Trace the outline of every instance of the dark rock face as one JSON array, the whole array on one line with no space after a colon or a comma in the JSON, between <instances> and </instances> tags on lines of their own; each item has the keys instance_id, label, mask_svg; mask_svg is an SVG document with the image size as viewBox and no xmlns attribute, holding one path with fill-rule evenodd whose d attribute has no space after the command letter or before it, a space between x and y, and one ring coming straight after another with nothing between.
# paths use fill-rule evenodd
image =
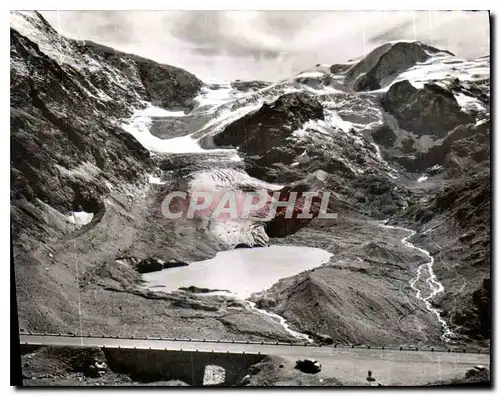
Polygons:
<instances>
[{"instance_id":1,"label":"dark rock face","mask_svg":"<svg viewBox=\"0 0 500 396\"><path fill-rule=\"evenodd\" d=\"M456 326L455 332L460 335L479 340L490 338L490 282L483 276L489 274L491 237L490 233L491 197L490 175L486 169L478 170L479 166L475 165L468 172L448 183L446 187L427 203L410 206L406 214L433 232L420 238L430 246L439 234L439 248L435 248L434 255L436 262L436 274L449 292L441 298L439 302L452 325ZM452 272L439 263L455 263Z\"/></svg>"},{"instance_id":2,"label":"dark rock face","mask_svg":"<svg viewBox=\"0 0 500 396\"><path fill-rule=\"evenodd\" d=\"M388 44L375 49L347 72L350 78L354 80L354 89L357 91L363 91L376 90L389 83L402 72L421 62L424 62L430 58L430 54L440 52L440 50L430 46L425 45L419 42L399 42L392 45Z\"/></svg>"},{"instance_id":3,"label":"dark rock face","mask_svg":"<svg viewBox=\"0 0 500 396\"><path fill-rule=\"evenodd\" d=\"M292 234L304 227L320 214L324 192L328 190L328 185L326 182L327 174L323 171L317 171L317 172L302 180L288 185L279 191L279 201L288 202L291 196L296 195L297 199L296 198L291 217L286 217L287 207L278 207L275 215L266 225L266 233L271 237L281 237ZM312 198L310 209L305 206L306 199L303 192L316 191L319 193ZM335 210L334 200L330 199L326 203L324 207L327 213L332 214L336 213ZM304 214L309 214L311 218L302 218Z\"/></svg>"},{"instance_id":4,"label":"dark rock face","mask_svg":"<svg viewBox=\"0 0 500 396\"><path fill-rule=\"evenodd\" d=\"M470 296L472 309L466 309L456 312L453 318L453 323L461 327L461 333L473 338L477 338L478 334L483 339L491 339L491 281L489 278L483 280L482 287L472 292Z\"/></svg>"},{"instance_id":5,"label":"dark rock face","mask_svg":"<svg viewBox=\"0 0 500 396\"><path fill-rule=\"evenodd\" d=\"M475 98L479 100L486 105L490 105L490 80L488 79L472 81L462 81L461 82L459 78L455 78L448 87L452 92L461 93L473 98Z\"/></svg>"},{"instance_id":6,"label":"dark rock face","mask_svg":"<svg viewBox=\"0 0 500 396\"><path fill-rule=\"evenodd\" d=\"M124 53L103 45L86 40L85 50L96 53L117 68L128 70L135 65L136 69L149 100L154 105L169 109L185 109L200 90L202 83L196 76L182 69L172 66L158 63L136 55Z\"/></svg>"},{"instance_id":7,"label":"dark rock face","mask_svg":"<svg viewBox=\"0 0 500 396\"><path fill-rule=\"evenodd\" d=\"M287 137L309 120L324 119L323 106L310 95L305 93L291 93L282 95L273 103L264 105L257 111L247 115L232 123L222 132L213 137L213 142L218 146L236 146L248 156L256 156L256 162L260 165L270 165L276 162L290 164L297 153L281 148Z\"/></svg>"},{"instance_id":8,"label":"dark rock face","mask_svg":"<svg viewBox=\"0 0 500 396\"><path fill-rule=\"evenodd\" d=\"M247 248L253 248L253 246L245 243L241 243L237 244L234 248L234 249Z\"/></svg>"},{"instance_id":9,"label":"dark rock face","mask_svg":"<svg viewBox=\"0 0 500 396\"><path fill-rule=\"evenodd\" d=\"M396 135L395 134L390 127L384 124L379 128L372 133L373 140L378 144L387 147L392 147L396 139Z\"/></svg>"},{"instance_id":10,"label":"dark rock face","mask_svg":"<svg viewBox=\"0 0 500 396\"><path fill-rule=\"evenodd\" d=\"M227 290L214 289L197 287L195 286L191 286L187 287L180 287L179 290L188 291L186 292L195 293L208 293L220 291L226 291L227 293Z\"/></svg>"},{"instance_id":11,"label":"dark rock face","mask_svg":"<svg viewBox=\"0 0 500 396\"><path fill-rule=\"evenodd\" d=\"M189 264L183 261L174 259L170 259L163 264L163 269L173 268L185 266L188 266Z\"/></svg>"},{"instance_id":12,"label":"dark rock face","mask_svg":"<svg viewBox=\"0 0 500 396\"><path fill-rule=\"evenodd\" d=\"M164 268L163 267L164 262L156 258L147 258L147 259L140 261L136 266L136 270L140 273L146 273L160 271Z\"/></svg>"},{"instance_id":13,"label":"dark rock face","mask_svg":"<svg viewBox=\"0 0 500 396\"><path fill-rule=\"evenodd\" d=\"M448 135L441 144L433 146L426 152L421 152L416 154L412 157L408 156L394 157L391 159L396 161L412 172L420 172L432 166L441 165L447 170L448 176L459 176L465 172L473 166L483 163L486 167L490 156L490 123L486 122L479 125L459 125L452 131Z\"/></svg>"},{"instance_id":14,"label":"dark rock face","mask_svg":"<svg viewBox=\"0 0 500 396\"><path fill-rule=\"evenodd\" d=\"M400 128L413 132L419 135L429 135L439 137L444 137L451 130L460 125L470 123L474 121L473 117L463 112L452 93L445 89L433 84L425 84L421 90L416 88L407 80L393 84L383 99L382 103L384 110L391 114L397 119Z\"/></svg>"},{"instance_id":15,"label":"dark rock face","mask_svg":"<svg viewBox=\"0 0 500 396\"><path fill-rule=\"evenodd\" d=\"M172 259L166 262L157 258L152 257L145 259L138 262L135 267L139 273L146 273L160 271L164 269L179 267L186 266L190 264L178 260Z\"/></svg>"}]
</instances>

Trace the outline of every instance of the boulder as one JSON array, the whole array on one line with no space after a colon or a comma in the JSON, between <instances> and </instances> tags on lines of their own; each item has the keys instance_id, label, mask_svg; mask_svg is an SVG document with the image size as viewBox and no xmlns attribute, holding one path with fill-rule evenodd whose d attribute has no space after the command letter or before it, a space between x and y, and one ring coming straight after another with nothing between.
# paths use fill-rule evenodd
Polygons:
<instances>
[{"instance_id":1,"label":"boulder","mask_svg":"<svg viewBox=\"0 0 500 396\"><path fill-rule=\"evenodd\" d=\"M142 260L135 264L136 270L140 273L146 273L160 271L164 269L173 268L177 267L188 266L189 264L185 262L179 260L173 259L166 261L153 257L149 257L149 258Z\"/></svg>"}]
</instances>

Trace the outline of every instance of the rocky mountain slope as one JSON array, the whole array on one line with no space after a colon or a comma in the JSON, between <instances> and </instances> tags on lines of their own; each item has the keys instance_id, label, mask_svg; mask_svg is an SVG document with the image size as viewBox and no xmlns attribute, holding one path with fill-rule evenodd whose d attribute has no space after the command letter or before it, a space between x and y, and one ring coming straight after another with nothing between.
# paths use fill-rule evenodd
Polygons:
<instances>
[{"instance_id":1,"label":"rocky mountain slope","mask_svg":"<svg viewBox=\"0 0 500 396\"><path fill-rule=\"evenodd\" d=\"M435 258L434 271L445 289L432 300L454 333L453 342L478 342L489 338L490 218L490 159L489 56L468 61L419 42L391 42L352 62L341 65L319 65L276 83L257 81L202 81L185 70L114 50L98 44L67 39L59 35L38 13L16 12L11 14L11 213L19 323L22 330L133 335L189 336L198 338L291 339L282 326L243 302L220 295L202 296L185 291L166 293L146 290L134 264L150 257L187 261L204 259L239 245L260 246L270 243L320 247L334 254L328 264L281 281L253 298L257 305L281 315L298 329L329 336L341 343L443 343L441 324L417 297L409 284L426 256L400 242L406 233L382 228L382 219L418 231L412 242L430 251ZM166 193L181 189L190 195L197 191L281 191L284 195L309 189L331 192L330 209L340 214L338 220L312 220L212 221L201 215L194 219L168 220L161 213L161 203Z\"/></svg>"}]
</instances>

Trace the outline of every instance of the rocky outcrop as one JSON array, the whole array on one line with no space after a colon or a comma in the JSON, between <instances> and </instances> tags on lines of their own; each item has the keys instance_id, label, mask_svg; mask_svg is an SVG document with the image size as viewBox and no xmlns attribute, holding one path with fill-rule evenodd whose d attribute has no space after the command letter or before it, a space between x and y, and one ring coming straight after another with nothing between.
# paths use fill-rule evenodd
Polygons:
<instances>
[{"instance_id":1,"label":"rocky outcrop","mask_svg":"<svg viewBox=\"0 0 500 396\"><path fill-rule=\"evenodd\" d=\"M376 144L381 145L385 147L392 147L396 139L396 135L392 129L388 125L384 124L382 126L376 129L371 134L372 137Z\"/></svg>"},{"instance_id":2,"label":"rocky outcrop","mask_svg":"<svg viewBox=\"0 0 500 396\"><path fill-rule=\"evenodd\" d=\"M459 176L467 172L480 164L487 166L490 155L490 122L488 121L478 125L466 124L468 125L459 125L453 130L448 135L440 144L435 145L425 152L419 152L412 156L392 156L391 160L398 162L409 171L414 172L421 172L430 167L438 165L445 168L449 177Z\"/></svg>"},{"instance_id":3,"label":"rocky outcrop","mask_svg":"<svg viewBox=\"0 0 500 396\"><path fill-rule=\"evenodd\" d=\"M405 214L406 219L412 218L426 231L418 243L432 247L436 264L435 268L436 274L444 286L446 292L438 301L453 331L459 336L480 340L489 338L491 329L490 308L490 280L485 278L489 275L491 238L490 231L491 205L491 194L490 175L488 170L477 165L459 178L449 182L426 203L419 202L409 207ZM439 246L435 243L439 235ZM452 267L447 263L454 263Z\"/></svg>"},{"instance_id":4,"label":"rocky outcrop","mask_svg":"<svg viewBox=\"0 0 500 396\"><path fill-rule=\"evenodd\" d=\"M473 117L463 111L454 96L451 92L435 84L424 84L423 89L416 89L407 79L392 85L382 100L382 105L385 111L393 115L399 123L399 127L405 130L421 135L429 135L437 137L444 137L451 130L460 125L470 123L474 121Z\"/></svg>"},{"instance_id":5,"label":"rocky outcrop","mask_svg":"<svg viewBox=\"0 0 500 396\"><path fill-rule=\"evenodd\" d=\"M491 339L491 280L489 278L483 280L481 287L473 292L469 298L472 304L470 305L472 309L468 309L460 310L453 315L453 324L460 327L460 333L468 336L472 338L487 339Z\"/></svg>"},{"instance_id":6,"label":"rocky outcrop","mask_svg":"<svg viewBox=\"0 0 500 396\"><path fill-rule=\"evenodd\" d=\"M177 260L173 259L166 261L157 258L151 257L146 259L145 259L138 262L135 267L139 273L146 273L160 271L164 269L180 267L184 266L188 266L189 264L182 261Z\"/></svg>"},{"instance_id":7,"label":"rocky outcrop","mask_svg":"<svg viewBox=\"0 0 500 396\"><path fill-rule=\"evenodd\" d=\"M93 213L103 210L102 196L110 191L109 186L141 181L145 172L152 166L148 151L138 143L136 139L119 127L120 120L131 115L134 107L142 107L141 101L148 101L172 108L183 106L200 88L201 82L192 75L180 69L123 53L89 42L85 44L62 37L37 13L13 13L14 25L11 31L11 190L13 227L14 235L24 232L36 233L36 226L25 226L26 222L31 223L34 215L41 222L44 215L39 203L41 201L63 214L80 210ZM27 207L32 213L30 219L26 219ZM44 238L37 232L38 238Z\"/></svg>"},{"instance_id":8,"label":"rocky outcrop","mask_svg":"<svg viewBox=\"0 0 500 396\"><path fill-rule=\"evenodd\" d=\"M128 54L100 44L86 40L84 50L88 52L97 54L115 67L125 72L131 69L138 75L150 102L154 105L169 109L184 109L189 107L191 101L198 93L203 84L196 76L182 69L172 66L158 63L148 59L132 54Z\"/></svg>"},{"instance_id":9,"label":"rocky outcrop","mask_svg":"<svg viewBox=\"0 0 500 396\"><path fill-rule=\"evenodd\" d=\"M231 146L236 147L247 156L251 156L256 165L267 166L277 162L290 165L297 153L291 148L283 144L289 136L306 122L310 120L324 119L323 106L311 95L302 92L281 95L275 102L270 104L264 103L260 109L241 118L231 124L220 133L213 137L213 143L218 146Z\"/></svg>"},{"instance_id":10,"label":"rocky outcrop","mask_svg":"<svg viewBox=\"0 0 500 396\"><path fill-rule=\"evenodd\" d=\"M330 198L326 200L327 196L323 193L328 190L327 180L328 176L325 171L317 171L304 179L286 186L279 191L279 201L284 202L288 202L291 198L296 197L291 216L287 216L287 207L278 207L275 215L266 225L266 233L271 237L281 237L292 234L308 224L320 214L320 210L324 204L323 209L331 216L336 214L334 200ZM311 204L309 208L306 205L306 198L303 193L312 191L319 193L312 198ZM325 197L325 204L321 203ZM309 218L302 217L309 214Z\"/></svg>"}]
</instances>

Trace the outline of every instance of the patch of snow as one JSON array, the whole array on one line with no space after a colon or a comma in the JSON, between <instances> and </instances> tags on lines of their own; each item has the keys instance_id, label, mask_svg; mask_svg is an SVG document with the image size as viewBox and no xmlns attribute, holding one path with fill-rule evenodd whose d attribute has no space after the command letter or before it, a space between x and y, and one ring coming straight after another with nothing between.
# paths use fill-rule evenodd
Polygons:
<instances>
[{"instance_id":1,"label":"patch of snow","mask_svg":"<svg viewBox=\"0 0 500 396\"><path fill-rule=\"evenodd\" d=\"M151 175L149 175L149 183L152 184L159 185L163 185L167 184L166 182L162 182L160 177L155 176Z\"/></svg>"},{"instance_id":2,"label":"patch of snow","mask_svg":"<svg viewBox=\"0 0 500 396\"><path fill-rule=\"evenodd\" d=\"M109 181L105 180L104 182L106 186L110 191L113 190L114 187Z\"/></svg>"},{"instance_id":3,"label":"patch of snow","mask_svg":"<svg viewBox=\"0 0 500 396\"><path fill-rule=\"evenodd\" d=\"M326 121L332 125L337 127L341 129L341 130L345 132L349 132L352 129L357 129L353 123L346 121L345 121L340 117L336 111L326 111L325 114L325 121Z\"/></svg>"},{"instance_id":4,"label":"patch of snow","mask_svg":"<svg viewBox=\"0 0 500 396\"><path fill-rule=\"evenodd\" d=\"M307 71L309 72L304 72L300 73L294 77L294 79L305 78L322 78L325 74L325 73L318 71Z\"/></svg>"},{"instance_id":5,"label":"patch of snow","mask_svg":"<svg viewBox=\"0 0 500 396\"><path fill-rule=\"evenodd\" d=\"M71 214L67 217L69 221L73 224L78 228L90 223L95 215L93 213L89 213L82 211L77 211L75 212L71 212Z\"/></svg>"},{"instance_id":6,"label":"patch of snow","mask_svg":"<svg viewBox=\"0 0 500 396\"><path fill-rule=\"evenodd\" d=\"M458 103L462 108L465 112L476 111L483 111L487 110L483 104L477 99L469 96L462 93L458 93L454 95Z\"/></svg>"},{"instance_id":7,"label":"patch of snow","mask_svg":"<svg viewBox=\"0 0 500 396\"><path fill-rule=\"evenodd\" d=\"M217 153L224 152L232 154L231 158L237 160L241 159L235 153L235 149L220 149L208 150L204 149L198 144L197 140L188 135L169 139L162 139L155 136L150 133L150 129L152 125L152 116L157 117L171 117L173 112L150 105L146 109L136 110L128 122L121 125L123 129L129 133L137 139L141 145L149 151L155 153Z\"/></svg>"}]
</instances>

